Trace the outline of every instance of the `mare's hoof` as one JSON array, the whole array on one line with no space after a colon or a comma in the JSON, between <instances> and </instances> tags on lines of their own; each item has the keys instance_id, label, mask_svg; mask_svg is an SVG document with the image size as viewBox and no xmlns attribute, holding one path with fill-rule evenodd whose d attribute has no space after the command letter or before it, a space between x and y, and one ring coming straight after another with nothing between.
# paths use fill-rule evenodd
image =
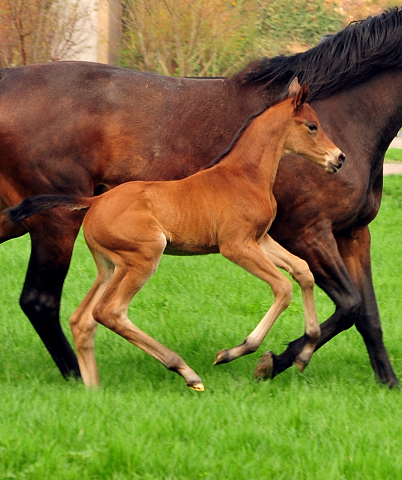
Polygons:
<instances>
[{"instance_id":1,"label":"mare's hoof","mask_svg":"<svg viewBox=\"0 0 402 480\"><path fill-rule=\"evenodd\" d=\"M302 372L304 371L309 362L309 358L308 360L302 359L299 355L297 358L296 356L294 363L299 371Z\"/></svg>"},{"instance_id":2,"label":"mare's hoof","mask_svg":"<svg viewBox=\"0 0 402 480\"><path fill-rule=\"evenodd\" d=\"M190 389L197 391L202 392L204 391L204 385L201 383L195 383L197 384L187 385Z\"/></svg>"},{"instance_id":3,"label":"mare's hoof","mask_svg":"<svg viewBox=\"0 0 402 480\"><path fill-rule=\"evenodd\" d=\"M268 351L261 356L258 361L254 373L254 378L259 381L262 380L272 379L274 375L274 366L273 353L272 351Z\"/></svg>"},{"instance_id":4,"label":"mare's hoof","mask_svg":"<svg viewBox=\"0 0 402 480\"><path fill-rule=\"evenodd\" d=\"M230 351L226 349L224 349L217 353L217 354L214 361L214 365L216 365L230 362L230 358L228 352Z\"/></svg>"}]
</instances>

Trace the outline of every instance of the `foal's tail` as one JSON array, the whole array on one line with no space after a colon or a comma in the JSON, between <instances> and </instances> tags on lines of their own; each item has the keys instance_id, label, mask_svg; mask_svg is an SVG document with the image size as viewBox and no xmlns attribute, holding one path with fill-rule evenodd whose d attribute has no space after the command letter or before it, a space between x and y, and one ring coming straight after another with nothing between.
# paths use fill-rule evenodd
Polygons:
<instances>
[{"instance_id":1,"label":"foal's tail","mask_svg":"<svg viewBox=\"0 0 402 480\"><path fill-rule=\"evenodd\" d=\"M18 223L35 214L38 214L56 207L64 207L70 210L87 210L90 206L93 199L90 197L82 197L55 195L39 195L41 196L29 197L26 198L16 206L6 209L3 213L8 216L9 220L15 223Z\"/></svg>"}]
</instances>

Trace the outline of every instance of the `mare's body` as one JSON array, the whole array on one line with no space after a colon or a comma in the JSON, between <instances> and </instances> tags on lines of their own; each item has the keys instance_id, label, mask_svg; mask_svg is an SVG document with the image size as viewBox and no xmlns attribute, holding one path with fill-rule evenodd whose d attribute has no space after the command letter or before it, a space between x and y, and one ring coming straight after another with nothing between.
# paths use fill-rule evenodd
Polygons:
<instances>
[{"instance_id":1,"label":"mare's body","mask_svg":"<svg viewBox=\"0 0 402 480\"><path fill-rule=\"evenodd\" d=\"M278 213L271 230L272 236L289 250L308 261L317 283L335 303L335 312L322 326L321 346L339 332L356 324L366 344L375 373L380 381L392 385L397 382L383 343L381 327L370 271L370 237L368 225L377 214L381 200L383 155L402 123L402 10L395 9L385 14L353 25L307 52L290 57L278 57L252 63L232 78L217 80L202 80L171 78L102 65L83 63L58 63L0 70L0 196L3 207L14 205L27 196L42 194L76 194L90 196L129 180L170 180L188 176L207 164L223 150L248 116L271 104L293 77L298 75L301 82L307 81L311 90L310 100L330 138L344 151L348 159L343 170L335 177L324 182L324 173L318 168L306 168L304 160L285 156L280 165L274 191L278 204ZM59 304L63 282L69 266L73 245L83 217L83 213L55 210L46 215L30 218L22 225L0 224L0 242L30 232L32 252L20 304L64 375L79 374L76 359L59 325ZM290 366L306 341L302 337L278 357L273 356L267 375L272 376Z\"/></svg>"},{"instance_id":2,"label":"mare's body","mask_svg":"<svg viewBox=\"0 0 402 480\"><path fill-rule=\"evenodd\" d=\"M277 265L285 269L300 283L304 305L307 343L295 360L300 371L308 364L320 335L313 295L314 279L305 262L289 253L273 240L267 233L276 214L276 202L272 192L279 161L284 151L298 154L319 165L329 173L335 173L343 164L344 155L325 135L312 108L305 103L309 92L307 86L300 87L296 78L289 89L289 98L247 121L234 140L234 147L210 167L182 180L153 182L138 181L125 183L98 197L86 198L48 195L29 198L6 211L11 220L21 221L56 205L76 209L90 207L83 224L84 235L96 263L98 272L94 284L70 320L83 380L87 386L97 385L99 380L94 355L94 337L98 321L157 359L169 369L181 374L189 387L196 390L204 390L200 377L176 354L134 326L128 318L128 307L132 298L155 272L163 253L195 255L219 252L223 255L270 285L274 294L274 303L254 331L239 346L218 352L214 363L225 363L257 350L274 322L290 303L292 288L290 281L276 269Z\"/></svg>"}]
</instances>

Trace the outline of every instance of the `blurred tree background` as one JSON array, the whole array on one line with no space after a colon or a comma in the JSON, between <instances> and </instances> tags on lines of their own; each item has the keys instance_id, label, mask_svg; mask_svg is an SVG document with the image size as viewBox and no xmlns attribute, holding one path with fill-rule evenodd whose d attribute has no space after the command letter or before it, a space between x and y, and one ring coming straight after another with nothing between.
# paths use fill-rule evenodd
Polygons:
<instances>
[{"instance_id":1,"label":"blurred tree background","mask_svg":"<svg viewBox=\"0 0 402 480\"><path fill-rule=\"evenodd\" d=\"M0 0L0 67L16 66L27 64L61 60L77 49L82 47L85 37L85 32L82 28L88 13L79 0L73 0L69 2L65 0Z\"/></svg>"},{"instance_id":2,"label":"blurred tree background","mask_svg":"<svg viewBox=\"0 0 402 480\"><path fill-rule=\"evenodd\" d=\"M316 45L324 34L335 32L343 28L353 19L362 19L371 14L376 14L388 7L390 2L382 1L276 0L125 0L123 12L123 32L121 54L121 65L141 70L155 71L168 75L193 76L227 76L238 70L250 60L262 56L271 56L296 53Z\"/></svg>"},{"instance_id":3,"label":"blurred tree background","mask_svg":"<svg viewBox=\"0 0 402 480\"><path fill-rule=\"evenodd\" d=\"M120 65L135 69L153 71L168 75L193 76L227 76L242 68L249 60L262 56L271 56L296 53L314 46L324 34L335 32L345 27L351 20L362 19L371 14L377 14L390 5L388 0L152 0L122 0L122 11L118 17L122 19L121 32ZM85 8L85 0L0 0L0 67L61 60L85 47L85 22L90 13Z\"/></svg>"}]
</instances>

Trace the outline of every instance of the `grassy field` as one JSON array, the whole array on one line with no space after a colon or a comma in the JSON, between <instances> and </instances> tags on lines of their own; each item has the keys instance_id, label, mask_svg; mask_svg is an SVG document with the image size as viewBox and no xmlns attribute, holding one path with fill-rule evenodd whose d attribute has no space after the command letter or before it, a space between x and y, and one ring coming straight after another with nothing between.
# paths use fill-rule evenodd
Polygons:
<instances>
[{"instance_id":1,"label":"grassy field","mask_svg":"<svg viewBox=\"0 0 402 480\"><path fill-rule=\"evenodd\" d=\"M257 353L223 366L212 366L216 351L239 343L251 331L270 305L272 297L266 286L219 256L192 258L164 258L157 273L140 293L131 307L130 316L138 326L180 354L203 379L207 391L199 393L187 389L182 378L166 370L155 360L103 328L99 328L96 350L102 385L98 391L86 391L80 382L64 382L17 304L29 254L29 239L21 238L3 245L0 250L2 302L1 306L0 385L0 480L49 480L214 479L258 480L268 478L290 480L393 479L402 477L401 418L402 398L399 389L390 391L376 383L363 342L355 329L343 333L315 354L303 375L292 368L270 382L254 383L252 374L257 358L266 350L283 351L284 343L303 334L302 298L296 285L291 306L278 321ZM385 177L385 195L379 216L372 224L373 248L373 274L388 351L398 376L402 378L402 323L399 318L402 307L401 269L402 177ZM62 321L69 339L68 317L89 287L95 274L92 260L80 236L63 296ZM323 320L333 312L333 305L317 288L316 299L319 318Z\"/></svg>"},{"instance_id":2,"label":"grassy field","mask_svg":"<svg viewBox=\"0 0 402 480\"><path fill-rule=\"evenodd\" d=\"M386 153L385 157L385 161L392 162L402 162L402 149L400 148L389 148Z\"/></svg>"}]
</instances>

